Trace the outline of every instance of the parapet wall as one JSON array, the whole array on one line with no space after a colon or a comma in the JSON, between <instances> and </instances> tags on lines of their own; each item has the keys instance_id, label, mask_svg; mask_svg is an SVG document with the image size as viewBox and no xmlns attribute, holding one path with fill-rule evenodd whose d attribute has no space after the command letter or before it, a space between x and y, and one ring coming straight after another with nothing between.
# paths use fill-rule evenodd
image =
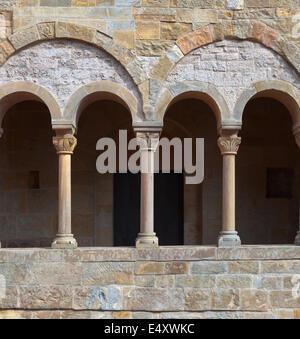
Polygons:
<instances>
[{"instance_id":1,"label":"parapet wall","mask_svg":"<svg viewBox=\"0 0 300 339\"><path fill-rule=\"evenodd\" d=\"M157 319L174 318L300 318L300 247L290 246L243 246L238 248L194 247L164 247L154 250L138 250L134 248L80 248L76 250L24 249L0 249L0 275L1 279L0 300L0 318L153 318Z\"/></svg>"}]
</instances>

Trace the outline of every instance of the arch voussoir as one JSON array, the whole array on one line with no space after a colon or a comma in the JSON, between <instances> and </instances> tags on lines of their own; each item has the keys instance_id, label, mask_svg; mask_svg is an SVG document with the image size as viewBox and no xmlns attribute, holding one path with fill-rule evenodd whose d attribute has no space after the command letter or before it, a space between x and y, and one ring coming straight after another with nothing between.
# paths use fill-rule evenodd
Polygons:
<instances>
[{"instance_id":1,"label":"arch voussoir","mask_svg":"<svg viewBox=\"0 0 300 339\"><path fill-rule=\"evenodd\" d=\"M9 57L19 50L33 43L44 40L49 40L59 38L73 39L85 42L93 45L104 50L122 64L130 75L137 86L144 82L148 78L140 63L132 52L120 43L116 41L109 35L94 28L67 22L60 21L52 22L42 22L15 32L0 44L0 65L3 65Z\"/></svg>"},{"instance_id":2,"label":"arch voussoir","mask_svg":"<svg viewBox=\"0 0 300 339\"><path fill-rule=\"evenodd\" d=\"M257 42L281 55L286 59L300 72L300 58L298 58L297 48L291 43L285 40L278 31L258 20L247 20L243 21L232 21L220 23L210 24L199 29L188 33L178 39L173 47L166 52L153 67L150 73L151 77L159 80L164 81L175 66L180 60L193 51L203 46L227 39L231 39L248 40Z\"/></svg>"}]
</instances>

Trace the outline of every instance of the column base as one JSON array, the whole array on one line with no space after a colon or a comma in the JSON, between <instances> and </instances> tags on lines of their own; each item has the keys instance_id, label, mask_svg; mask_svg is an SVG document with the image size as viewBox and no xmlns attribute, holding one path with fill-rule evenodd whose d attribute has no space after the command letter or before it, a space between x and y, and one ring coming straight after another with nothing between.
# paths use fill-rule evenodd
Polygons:
<instances>
[{"instance_id":1,"label":"column base","mask_svg":"<svg viewBox=\"0 0 300 339\"><path fill-rule=\"evenodd\" d=\"M299 231L296 236L295 240L294 244L295 242L295 245L299 245L300 247L300 231Z\"/></svg>"},{"instance_id":2,"label":"column base","mask_svg":"<svg viewBox=\"0 0 300 339\"><path fill-rule=\"evenodd\" d=\"M241 246L241 241L239 236L237 232L235 231L221 231L218 240L218 246L221 247L232 247Z\"/></svg>"},{"instance_id":3,"label":"column base","mask_svg":"<svg viewBox=\"0 0 300 339\"><path fill-rule=\"evenodd\" d=\"M77 241L76 240L73 236L73 234L58 234L53 242L51 247L54 249L74 249L78 247Z\"/></svg>"},{"instance_id":4,"label":"column base","mask_svg":"<svg viewBox=\"0 0 300 339\"><path fill-rule=\"evenodd\" d=\"M159 247L158 238L156 237L156 233L139 233L136 240L136 248L157 248Z\"/></svg>"}]
</instances>

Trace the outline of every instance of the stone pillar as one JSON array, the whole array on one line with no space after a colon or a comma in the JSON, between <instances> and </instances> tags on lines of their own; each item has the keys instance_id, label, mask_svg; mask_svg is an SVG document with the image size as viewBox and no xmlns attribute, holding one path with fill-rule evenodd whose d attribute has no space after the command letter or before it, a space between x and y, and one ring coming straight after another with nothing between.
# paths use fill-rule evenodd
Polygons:
<instances>
[{"instance_id":1,"label":"stone pillar","mask_svg":"<svg viewBox=\"0 0 300 339\"><path fill-rule=\"evenodd\" d=\"M293 131L295 138L297 144L300 150L300 126L295 126L297 127L294 127ZM299 245L300 247L300 203L299 205L299 231L297 233L295 240L295 245Z\"/></svg>"},{"instance_id":2,"label":"stone pillar","mask_svg":"<svg viewBox=\"0 0 300 339\"><path fill-rule=\"evenodd\" d=\"M140 147L141 157L141 198L140 221L140 232L137 237L136 242L136 248L153 247L158 247L158 239L154 230L154 153L158 147L160 132L137 132L136 134L138 143Z\"/></svg>"},{"instance_id":3,"label":"stone pillar","mask_svg":"<svg viewBox=\"0 0 300 339\"><path fill-rule=\"evenodd\" d=\"M220 149L221 153L223 157L223 187L222 210L222 230L219 235L218 244L220 246L241 246L241 241L235 228L235 157L242 139L237 136L237 130L222 130L221 136L218 140L218 145Z\"/></svg>"},{"instance_id":4,"label":"stone pillar","mask_svg":"<svg viewBox=\"0 0 300 339\"><path fill-rule=\"evenodd\" d=\"M77 243L71 231L71 155L72 155L77 143L77 139L71 134L64 134L63 132L59 131L55 137L53 137L53 143L57 151L59 162L59 184L58 191L59 189L58 198L58 232L55 239L52 244L52 248L57 249L72 249L77 247Z\"/></svg>"}]
</instances>

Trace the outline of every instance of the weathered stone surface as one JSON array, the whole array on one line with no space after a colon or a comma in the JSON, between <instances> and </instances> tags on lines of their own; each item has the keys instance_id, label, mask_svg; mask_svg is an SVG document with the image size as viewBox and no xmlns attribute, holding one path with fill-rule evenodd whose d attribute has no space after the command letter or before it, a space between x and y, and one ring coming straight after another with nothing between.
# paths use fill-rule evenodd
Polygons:
<instances>
[{"instance_id":1,"label":"weathered stone surface","mask_svg":"<svg viewBox=\"0 0 300 339\"><path fill-rule=\"evenodd\" d=\"M244 273L251 274L258 274L259 272L259 262L251 261L234 261L232 262L228 262L228 271L229 273L238 274Z\"/></svg>"},{"instance_id":2,"label":"weathered stone surface","mask_svg":"<svg viewBox=\"0 0 300 339\"><path fill-rule=\"evenodd\" d=\"M163 274L164 272L165 265L164 263L156 262L137 262L135 266L135 273L138 274Z\"/></svg>"},{"instance_id":3,"label":"weathered stone surface","mask_svg":"<svg viewBox=\"0 0 300 339\"><path fill-rule=\"evenodd\" d=\"M113 35L114 39L115 39L121 43L124 46L129 49L133 49L135 44L134 37L134 31L115 31Z\"/></svg>"},{"instance_id":4,"label":"weathered stone surface","mask_svg":"<svg viewBox=\"0 0 300 339\"><path fill-rule=\"evenodd\" d=\"M124 289L124 308L129 310L136 311L166 311L183 310L184 304L184 294L182 289L176 289L154 288L133 288L128 290Z\"/></svg>"},{"instance_id":5,"label":"weathered stone surface","mask_svg":"<svg viewBox=\"0 0 300 339\"><path fill-rule=\"evenodd\" d=\"M55 25L52 21L51 23L42 23L37 25L38 31L41 39L53 39L55 36Z\"/></svg>"},{"instance_id":6,"label":"weathered stone surface","mask_svg":"<svg viewBox=\"0 0 300 339\"><path fill-rule=\"evenodd\" d=\"M195 49L202 46L212 42L212 38L209 27L207 26L204 28L188 34L183 37L177 41L177 44L180 48L184 54L186 54Z\"/></svg>"},{"instance_id":7,"label":"weathered stone surface","mask_svg":"<svg viewBox=\"0 0 300 339\"><path fill-rule=\"evenodd\" d=\"M277 273L279 272L284 273L288 273L299 274L300 272L300 261L288 260L290 261L263 261L261 264L261 272L264 273Z\"/></svg>"},{"instance_id":8,"label":"weathered stone surface","mask_svg":"<svg viewBox=\"0 0 300 339\"><path fill-rule=\"evenodd\" d=\"M218 275L216 278L216 287L219 288L228 288L226 289L234 288L232 289L239 288L251 288L252 286L252 277L247 275L232 275L228 274L225 275L221 274L223 275Z\"/></svg>"},{"instance_id":9,"label":"weathered stone surface","mask_svg":"<svg viewBox=\"0 0 300 339\"><path fill-rule=\"evenodd\" d=\"M145 40L141 40L136 42L136 51L138 55L145 56L162 56L168 50L173 46L173 42L167 41L163 41L149 40L151 41Z\"/></svg>"},{"instance_id":10,"label":"weathered stone surface","mask_svg":"<svg viewBox=\"0 0 300 339\"><path fill-rule=\"evenodd\" d=\"M151 75L152 77L157 79L164 80L172 69L174 65L174 63L166 56L162 57L159 62L153 67L151 71Z\"/></svg>"},{"instance_id":11,"label":"weathered stone surface","mask_svg":"<svg viewBox=\"0 0 300 339\"><path fill-rule=\"evenodd\" d=\"M264 311L268 310L269 307L268 302L268 294L266 291L262 290L249 289L249 290L246 289L241 291L241 309L244 310Z\"/></svg>"},{"instance_id":12,"label":"weathered stone surface","mask_svg":"<svg viewBox=\"0 0 300 339\"><path fill-rule=\"evenodd\" d=\"M122 310L122 289L117 286L109 286L105 287L101 286L94 286L90 287L74 287L74 295L73 308L77 310L83 310L87 309L92 310Z\"/></svg>"},{"instance_id":13,"label":"weathered stone surface","mask_svg":"<svg viewBox=\"0 0 300 339\"><path fill-rule=\"evenodd\" d=\"M94 263L83 263L82 266L83 284L96 286L100 285L102 286L115 284L116 285L133 285L133 263L98 263Z\"/></svg>"},{"instance_id":14,"label":"weathered stone surface","mask_svg":"<svg viewBox=\"0 0 300 339\"><path fill-rule=\"evenodd\" d=\"M15 32L14 34L9 37L9 39L11 43L15 49L19 49L29 44L39 40L39 36L38 31L36 26L34 26L27 29L20 31Z\"/></svg>"},{"instance_id":15,"label":"weathered stone surface","mask_svg":"<svg viewBox=\"0 0 300 339\"><path fill-rule=\"evenodd\" d=\"M137 21L136 24L136 35L137 39L144 40L144 39L151 40L155 40L160 38L160 26L158 22L141 21Z\"/></svg>"},{"instance_id":16,"label":"weathered stone surface","mask_svg":"<svg viewBox=\"0 0 300 339\"><path fill-rule=\"evenodd\" d=\"M162 23L161 26L161 39L170 40L176 40L185 34L191 31L192 29L192 25L187 23Z\"/></svg>"},{"instance_id":17,"label":"weathered stone surface","mask_svg":"<svg viewBox=\"0 0 300 339\"><path fill-rule=\"evenodd\" d=\"M239 290L235 289L215 289L212 294L212 296L211 309L216 310L235 310L239 309L240 305L240 301Z\"/></svg>"},{"instance_id":18,"label":"weathered stone surface","mask_svg":"<svg viewBox=\"0 0 300 339\"><path fill-rule=\"evenodd\" d=\"M58 22L56 25L55 31L56 33L56 37L60 38L65 37L73 38L89 42L93 42L94 38L96 34L96 30L92 28L81 26L71 23Z\"/></svg>"},{"instance_id":19,"label":"weathered stone surface","mask_svg":"<svg viewBox=\"0 0 300 339\"><path fill-rule=\"evenodd\" d=\"M217 274L226 273L228 269L228 263L224 262L202 261L204 262L195 262L191 263L191 267L190 268L191 274Z\"/></svg>"},{"instance_id":20,"label":"weathered stone surface","mask_svg":"<svg viewBox=\"0 0 300 339\"><path fill-rule=\"evenodd\" d=\"M271 291L270 294L270 299L271 307L285 308L289 309L290 308L298 308L299 310L300 304L300 296L293 295L293 291L276 290L278 291Z\"/></svg>"},{"instance_id":21,"label":"weathered stone surface","mask_svg":"<svg viewBox=\"0 0 300 339\"><path fill-rule=\"evenodd\" d=\"M57 286L51 285L47 286L33 285L29 286L19 286L19 303L13 307L24 309L67 309L72 308L72 300L73 296L72 291L69 286Z\"/></svg>"},{"instance_id":22,"label":"weathered stone surface","mask_svg":"<svg viewBox=\"0 0 300 339\"><path fill-rule=\"evenodd\" d=\"M185 309L188 310L199 311L210 310L212 306L211 303L211 290L209 289L194 289L186 288L185 291Z\"/></svg>"},{"instance_id":23,"label":"weathered stone surface","mask_svg":"<svg viewBox=\"0 0 300 339\"><path fill-rule=\"evenodd\" d=\"M189 272L189 266L187 262L170 262L165 264L164 273L167 274L185 274Z\"/></svg>"},{"instance_id":24,"label":"weathered stone surface","mask_svg":"<svg viewBox=\"0 0 300 339\"><path fill-rule=\"evenodd\" d=\"M203 274L196 274L198 275L194 275L190 276L191 275L176 276L176 280L175 285L177 287L181 287L183 288L188 287L197 288L195 287L204 288L211 288L215 287L216 281L216 276L212 274L207 275Z\"/></svg>"}]
</instances>

